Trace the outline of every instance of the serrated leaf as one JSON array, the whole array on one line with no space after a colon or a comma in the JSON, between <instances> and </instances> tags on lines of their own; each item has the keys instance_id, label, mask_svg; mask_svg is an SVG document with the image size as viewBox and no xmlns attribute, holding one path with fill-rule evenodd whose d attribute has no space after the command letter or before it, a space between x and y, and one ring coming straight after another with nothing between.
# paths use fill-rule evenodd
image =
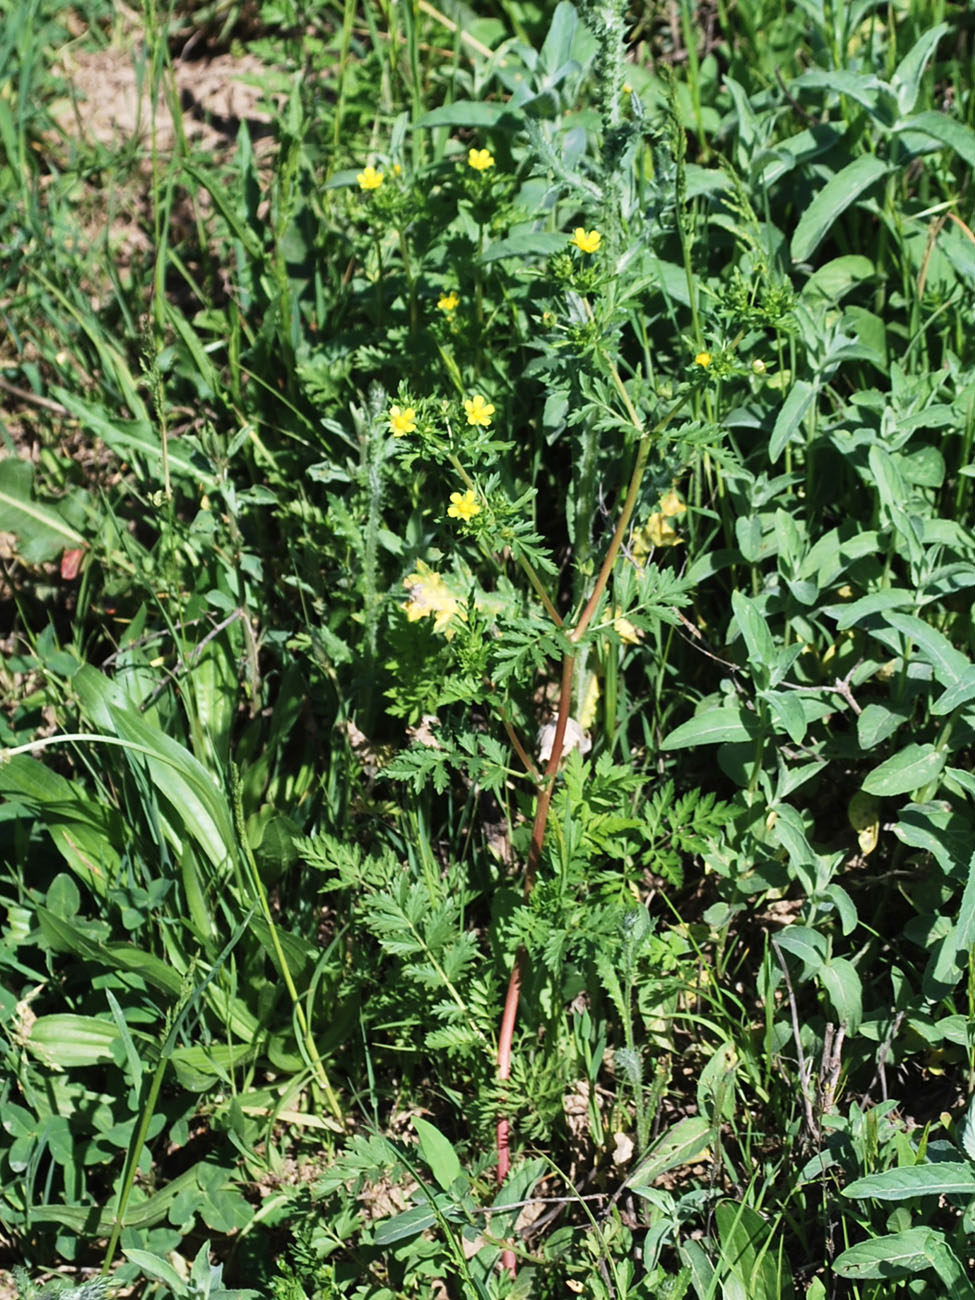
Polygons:
<instances>
[{"instance_id":1,"label":"serrated leaf","mask_svg":"<svg viewBox=\"0 0 975 1300\"><path fill-rule=\"evenodd\" d=\"M813 253L840 215L867 189L888 173L889 165L874 154L865 154L844 167L829 180L802 215L792 238L790 251L793 262L804 261Z\"/></svg>"}]
</instances>

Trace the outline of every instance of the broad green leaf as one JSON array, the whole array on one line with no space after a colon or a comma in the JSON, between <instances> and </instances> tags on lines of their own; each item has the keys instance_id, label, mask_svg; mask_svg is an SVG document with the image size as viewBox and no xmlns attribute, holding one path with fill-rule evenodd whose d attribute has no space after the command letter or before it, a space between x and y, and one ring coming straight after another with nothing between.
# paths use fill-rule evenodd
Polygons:
<instances>
[{"instance_id":1,"label":"broad green leaf","mask_svg":"<svg viewBox=\"0 0 975 1300\"><path fill-rule=\"evenodd\" d=\"M785 927L775 938L775 943L780 947L792 953L802 961L804 966L804 975L808 976L820 970L826 959L827 945L825 937L820 933L807 927L794 924Z\"/></svg>"},{"instance_id":2,"label":"broad green leaf","mask_svg":"<svg viewBox=\"0 0 975 1300\"><path fill-rule=\"evenodd\" d=\"M931 1267L931 1254L944 1239L941 1234L930 1228L912 1228L905 1231L871 1239L850 1247L837 1258L833 1266L839 1276L851 1278L880 1278L891 1279L913 1275ZM847 1187L842 1194L849 1195L851 1188Z\"/></svg>"},{"instance_id":3,"label":"broad green leaf","mask_svg":"<svg viewBox=\"0 0 975 1300\"><path fill-rule=\"evenodd\" d=\"M775 643L765 618L755 601L737 589L732 594L732 609L746 646L748 659L753 668L763 668L768 669L776 654Z\"/></svg>"},{"instance_id":4,"label":"broad green leaf","mask_svg":"<svg viewBox=\"0 0 975 1300\"><path fill-rule=\"evenodd\" d=\"M661 743L662 749L675 749L748 740L754 738L758 731L758 722L754 715L740 708L722 706L705 709L670 733Z\"/></svg>"},{"instance_id":5,"label":"broad green leaf","mask_svg":"<svg viewBox=\"0 0 975 1300\"><path fill-rule=\"evenodd\" d=\"M962 672L955 683L947 688L930 706L932 714L940 716L950 713L975 698L975 665L971 665Z\"/></svg>"},{"instance_id":6,"label":"broad green leaf","mask_svg":"<svg viewBox=\"0 0 975 1300\"><path fill-rule=\"evenodd\" d=\"M826 612L837 615L837 630L844 630L872 615L894 608L911 608L915 603L916 595L906 589L896 588L886 588L868 594L845 606L837 605L827 607Z\"/></svg>"},{"instance_id":7,"label":"broad green leaf","mask_svg":"<svg viewBox=\"0 0 975 1300\"><path fill-rule=\"evenodd\" d=\"M122 459L131 460L133 454L144 458L152 472L162 478L162 447L160 437L149 421L120 421L109 417L102 408L65 389L54 388L55 395L81 423L86 430L95 434ZM191 438L170 439L167 448L168 464L171 475L189 478L208 491L213 489L217 482L216 474L201 455L193 456Z\"/></svg>"},{"instance_id":8,"label":"broad green leaf","mask_svg":"<svg viewBox=\"0 0 975 1300\"><path fill-rule=\"evenodd\" d=\"M702 1116L692 1116L678 1121L655 1141L626 1180L626 1184L639 1194L641 1187L649 1187L656 1178L673 1169L696 1160L708 1144L712 1134L712 1126Z\"/></svg>"},{"instance_id":9,"label":"broad green leaf","mask_svg":"<svg viewBox=\"0 0 975 1300\"><path fill-rule=\"evenodd\" d=\"M161 1257L145 1250L123 1247L123 1254L147 1275L162 1282L172 1290L175 1296L182 1295L186 1289L185 1284L181 1276L169 1262Z\"/></svg>"},{"instance_id":10,"label":"broad green leaf","mask_svg":"<svg viewBox=\"0 0 975 1300\"><path fill-rule=\"evenodd\" d=\"M850 961L841 957L833 957L821 966L818 975L840 1021L845 1024L851 1034L855 1033L862 1017L862 985L859 975Z\"/></svg>"},{"instance_id":11,"label":"broad green leaf","mask_svg":"<svg viewBox=\"0 0 975 1300\"><path fill-rule=\"evenodd\" d=\"M140 746L155 785L181 819L186 829L198 843L215 868L224 870L235 854L235 835L228 801L209 773L189 751L132 710L109 706L118 736Z\"/></svg>"},{"instance_id":12,"label":"broad green leaf","mask_svg":"<svg viewBox=\"0 0 975 1300\"><path fill-rule=\"evenodd\" d=\"M959 1142L964 1152L975 1167L975 1097L973 1097L968 1106L959 1131Z\"/></svg>"},{"instance_id":13,"label":"broad green leaf","mask_svg":"<svg viewBox=\"0 0 975 1300\"><path fill-rule=\"evenodd\" d=\"M867 189L888 173L889 165L873 154L865 154L843 168L829 180L802 215L793 236L790 247L793 262L804 261L811 256L838 217Z\"/></svg>"},{"instance_id":14,"label":"broad green leaf","mask_svg":"<svg viewBox=\"0 0 975 1300\"><path fill-rule=\"evenodd\" d=\"M113 1044L119 1039L119 1031L113 1022L95 1017L68 1013L39 1016L30 1026L23 1044L36 1058L49 1068L57 1071L114 1062Z\"/></svg>"},{"instance_id":15,"label":"broad green leaf","mask_svg":"<svg viewBox=\"0 0 975 1300\"><path fill-rule=\"evenodd\" d=\"M843 1189L843 1195L849 1198L874 1198L887 1201L897 1201L922 1196L975 1195L975 1165L959 1162L937 1162L892 1169L855 1180Z\"/></svg>"},{"instance_id":16,"label":"broad green leaf","mask_svg":"<svg viewBox=\"0 0 975 1300\"><path fill-rule=\"evenodd\" d=\"M873 443L868 449L868 460L881 501L889 511L905 505L908 501L910 494L908 485L901 471L897 460L884 448Z\"/></svg>"},{"instance_id":17,"label":"broad green leaf","mask_svg":"<svg viewBox=\"0 0 975 1300\"><path fill-rule=\"evenodd\" d=\"M841 137L836 127L824 123L820 123L780 142L758 155L753 169L761 173L759 183L763 190L769 188L778 180L801 164L832 149Z\"/></svg>"},{"instance_id":18,"label":"broad green leaf","mask_svg":"<svg viewBox=\"0 0 975 1300\"><path fill-rule=\"evenodd\" d=\"M722 1295L728 1300L790 1300L795 1295L791 1279L782 1272L781 1259L770 1240L772 1229L770 1224L750 1206L723 1200L714 1210L720 1248L719 1272L725 1273L722 1279Z\"/></svg>"},{"instance_id":19,"label":"broad green leaf","mask_svg":"<svg viewBox=\"0 0 975 1300\"><path fill-rule=\"evenodd\" d=\"M525 231L492 243L483 251L480 261L487 263L508 257L527 258L536 257L545 258L567 247L568 241L566 235L548 232Z\"/></svg>"},{"instance_id":20,"label":"broad green leaf","mask_svg":"<svg viewBox=\"0 0 975 1300\"><path fill-rule=\"evenodd\" d=\"M924 32L912 48L899 63L892 76L890 85L896 96L900 112L906 114L911 112L916 102L925 69L939 42L949 30L948 24L941 23Z\"/></svg>"},{"instance_id":21,"label":"broad green leaf","mask_svg":"<svg viewBox=\"0 0 975 1300\"><path fill-rule=\"evenodd\" d=\"M864 707L857 719L857 734L861 750L869 751L884 741L906 722L907 714L877 703L870 703Z\"/></svg>"},{"instance_id":22,"label":"broad green leaf","mask_svg":"<svg viewBox=\"0 0 975 1300\"><path fill-rule=\"evenodd\" d=\"M26 564L38 564L50 560L66 549L83 548L87 546L87 539L67 522L58 510L35 500L32 494L33 462L8 454L0 464L0 531L16 535L16 554Z\"/></svg>"},{"instance_id":23,"label":"broad green leaf","mask_svg":"<svg viewBox=\"0 0 975 1300\"><path fill-rule=\"evenodd\" d=\"M817 269L802 288L801 298L817 296L825 298L829 303L835 304L859 283L875 275L876 269L873 261L860 254L848 254L833 259Z\"/></svg>"},{"instance_id":24,"label":"broad green leaf","mask_svg":"<svg viewBox=\"0 0 975 1300\"><path fill-rule=\"evenodd\" d=\"M889 611L884 614L885 621L914 643L923 658L932 665L936 679L945 687L955 687L965 674L975 671L975 667L965 654L955 648L944 634L930 624L923 621L915 616L894 611Z\"/></svg>"},{"instance_id":25,"label":"broad green leaf","mask_svg":"<svg viewBox=\"0 0 975 1300\"><path fill-rule=\"evenodd\" d=\"M445 1191L449 1190L455 1179L463 1173L461 1163L448 1139L432 1124L416 1116L413 1121L419 1140L420 1150L435 1179Z\"/></svg>"},{"instance_id":26,"label":"broad green leaf","mask_svg":"<svg viewBox=\"0 0 975 1300\"><path fill-rule=\"evenodd\" d=\"M807 721L801 698L796 694L787 690L774 691L770 690L762 693L770 708L776 732L780 733L784 731L795 744L801 744L807 732Z\"/></svg>"},{"instance_id":27,"label":"broad green leaf","mask_svg":"<svg viewBox=\"0 0 975 1300\"><path fill-rule=\"evenodd\" d=\"M975 169L975 134L969 126L936 110L930 110L915 115L900 122L895 130L902 132L917 132L928 136L955 151L970 168Z\"/></svg>"},{"instance_id":28,"label":"broad green leaf","mask_svg":"<svg viewBox=\"0 0 975 1300\"><path fill-rule=\"evenodd\" d=\"M840 920L842 934L847 937L856 927L858 920L857 910L848 892L836 882L832 882L825 891L825 896L833 902Z\"/></svg>"},{"instance_id":29,"label":"broad green leaf","mask_svg":"<svg viewBox=\"0 0 975 1300\"><path fill-rule=\"evenodd\" d=\"M437 1220L436 1211L428 1204L414 1207L380 1223L376 1229L374 1239L376 1246L387 1246L406 1239L412 1238L433 1227Z\"/></svg>"},{"instance_id":30,"label":"broad green leaf","mask_svg":"<svg viewBox=\"0 0 975 1300\"><path fill-rule=\"evenodd\" d=\"M499 126L506 117L514 124L517 120L516 116L506 104L494 102L465 100L460 99L431 110L419 118L414 125L418 128L455 127L489 129Z\"/></svg>"},{"instance_id":31,"label":"broad green leaf","mask_svg":"<svg viewBox=\"0 0 975 1300\"><path fill-rule=\"evenodd\" d=\"M875 76L842 69L828 69L812 68L800 75L792 84L794 90L813 89L827 89L861 104L870 111L875 109L879 93L885 89L884 83Z\"/></svg>"},{"instance_id":32,"label":"broad green leaf","mask_svg":"<svg viewBox=\"0 0 975 1300\"><path fill-rule=\"evenodd\" d=\"M690 1271L693 1284L699 1300L708 1300L715 1296L714 1283L715 1270L702 1245L697 1241L690 1239L682 1243L678 1248L680 1257L684 1265Z\"/></svg>"},{"instance_id":33,"label":"broad green leaf","mask_svg":"<svg viewBox=\"0 0 975 1300\"><path fill-rule=\"evenodd\" d=\"M57 952L71 952L100 966L104 965L138 974L149 984L163 991L174 995L178 994L181 986L181 974L170 964L136 946L119 942L102 943L93 941L71 921L57 916L44 907L37 907L36 913L41 933L47 945Z\"/></svg>"},{"instance_id":34,"label":"broad green leaf","mask_svg":"<svg viewBox=\"0 0 975 1300\"><path fill-rule=\"evenodd\" d=\"M871 771L862 783L862 789L867 793L882 797L887 797L907 793L927 785L939 775L945 763L946 755L930 743L909 745Z\"/></svg>"}]
</instances>

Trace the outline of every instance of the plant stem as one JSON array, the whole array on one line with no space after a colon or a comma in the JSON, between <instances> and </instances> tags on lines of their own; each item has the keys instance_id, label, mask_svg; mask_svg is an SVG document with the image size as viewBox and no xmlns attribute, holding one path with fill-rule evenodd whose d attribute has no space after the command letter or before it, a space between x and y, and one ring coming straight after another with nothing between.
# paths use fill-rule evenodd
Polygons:
<instances>
[{"instance_id":1,"label":"plant stem","mask_svg":"<svg viewBox=\"0 0 975 1300\"><path fill-rule=\"evenodd\" d=\"M687 394L680 398L649 431L645 429L612 359L603 351L603 356L631 423L640 433L640 441L628 488L615 529L591 594L569 636L570 643L578 644L588 628L604 593L636 505L652 441L670 422L687 400ZM572 686L576 656L567 652L562 661L560 693L556 729L551 752L539 787L531 840L526 865L524 896L527 901L533 890L541 855L555 780L562 756L571 703ZM522 946L516 954L510 974L499 1034L497 1060L497 1078L502 1083L510 1077L512 1045L526 960L525 950ZM510 1118L502 1114L496 1126L497 1180L502 1183L510 1170ZM514 1275L515 1261L514 1252L507 1248L501 1254L502 1267ZM563 625L556 614L557 626Z\"/></svg>"}]
</instances>

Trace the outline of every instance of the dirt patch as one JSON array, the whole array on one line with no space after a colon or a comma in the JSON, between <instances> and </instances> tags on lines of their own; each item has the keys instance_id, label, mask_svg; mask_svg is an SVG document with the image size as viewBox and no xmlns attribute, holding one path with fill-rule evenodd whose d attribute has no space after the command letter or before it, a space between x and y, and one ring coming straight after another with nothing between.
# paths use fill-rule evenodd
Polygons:
<instances>
[{"instance_id":1,"label":"dirt patch","mask_svg":"<svg viewBox=\"0 0 975 1300\"><path fill-rule=\"evenodd\" d=\"M255 56L222 54L193 61L177 61L173 66L169 97L164 78L152 97L149 70L138 46L97 50L66 49L61 55L58 70L72 88L71 94L52 106L52 116L64 135L115 151L133 144L149 152L153 145L161 154L171 153L178 139L170 99L175 94L181 127L188 142L211 152L225 152L234 142L241 123L246 122L253 140L270 135L272 116L259 106L266 100L267 67Z\"/></svg>"}]
</instances>

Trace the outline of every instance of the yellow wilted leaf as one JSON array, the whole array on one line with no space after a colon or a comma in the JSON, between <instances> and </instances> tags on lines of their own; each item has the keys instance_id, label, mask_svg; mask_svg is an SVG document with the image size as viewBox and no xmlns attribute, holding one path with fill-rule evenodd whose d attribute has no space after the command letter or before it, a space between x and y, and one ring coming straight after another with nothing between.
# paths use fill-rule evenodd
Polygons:
<instances>
[{"instance_id":1,"label":"yellow wilted leaf","mask_svg":"<svg viewBox=\"0 0 975 1300\"><path fill-rule=\"evenodd\" d=\"M858 791L851 798L848 807L848 818L851 826L857 833L858 842L862 853L867 856L876 848L879 838L879 824L880 802L877 798L862 791Z\"/></svg>"}]
</instances>

